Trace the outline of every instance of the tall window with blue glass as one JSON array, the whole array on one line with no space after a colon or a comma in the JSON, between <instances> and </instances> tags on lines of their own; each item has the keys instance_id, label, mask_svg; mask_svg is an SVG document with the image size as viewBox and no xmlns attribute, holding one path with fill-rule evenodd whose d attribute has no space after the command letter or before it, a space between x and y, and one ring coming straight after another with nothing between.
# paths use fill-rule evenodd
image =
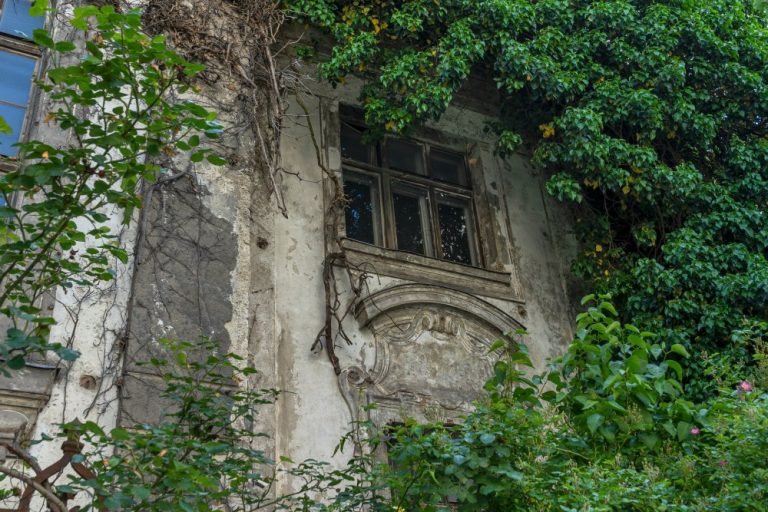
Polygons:
<instances>
[{"instance_id":1,"label":"tall window with blue glass","mask_svg":"<svg viewBox=\"0 0 768 512\"><path fill-rule=\"evenodd\" d=\"M0 115L10 127L12 131L10 134L0 133L0 155L13 158L17 153L17 149L13 147L23 136L30 99L34 74L40 54L38 48L31 40L34 29L43 28L44 18L41 16L30 16L31 0L0 0Z\"/></svg>"}]
</instances>

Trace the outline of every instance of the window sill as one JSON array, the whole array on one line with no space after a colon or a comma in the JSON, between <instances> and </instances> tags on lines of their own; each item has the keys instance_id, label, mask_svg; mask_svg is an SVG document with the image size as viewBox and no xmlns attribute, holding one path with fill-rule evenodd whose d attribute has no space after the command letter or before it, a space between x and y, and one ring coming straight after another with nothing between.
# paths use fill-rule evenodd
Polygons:
<instances>
[{"instance_id":1,"label":"window sill","mask_svg":"<svg viewBox=\"0 0 768 512\"><path fill-rule=\"evenodd\" d=\"M342 239L341 244L347 260L352 266L374 274L404 279L413 282L442 286L481 296L490 297L519 302L523 302L512 282L512 275L507 272L499 272L391 249L384 248L348 239Z\"/></svg>"}]
</instances>

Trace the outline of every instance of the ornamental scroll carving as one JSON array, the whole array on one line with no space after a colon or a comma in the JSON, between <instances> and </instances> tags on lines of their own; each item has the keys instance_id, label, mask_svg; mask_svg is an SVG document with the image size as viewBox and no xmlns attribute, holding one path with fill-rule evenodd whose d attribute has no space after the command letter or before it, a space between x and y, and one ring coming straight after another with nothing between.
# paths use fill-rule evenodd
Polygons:
<instances>
[{"instance_id":1,"label":"ornamental scroll carving","mask_svg":"<svg viewBox=\"0 0 768 512\"><path fill-rule=\"evenodd\" d=\"M496 307L472 295L443 287L417 284L408 284L391 287L374 293L360 302L355 312L358 321L373 332L373 362L368 361L365 367L355 366L344 369L339 378L340 387L355 419L363 419L365 406L375 402L376 408L370 411L370 418L378 425L400 420L406 415L420 420L446 421L467 411L471 402L480 396L483 384L491 374L496 355L488 352L489 346L506 333L524 326Z\"/></svg>"}]
</instances>

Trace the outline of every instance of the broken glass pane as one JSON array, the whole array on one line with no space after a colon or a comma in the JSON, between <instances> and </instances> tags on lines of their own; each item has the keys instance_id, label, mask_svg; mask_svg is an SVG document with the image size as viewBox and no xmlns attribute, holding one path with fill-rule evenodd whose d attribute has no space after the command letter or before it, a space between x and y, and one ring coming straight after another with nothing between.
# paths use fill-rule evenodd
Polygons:
<instances>
[{"instance_id":1,"label":"broken glass pane","mask_svg":"<svg viewBox=\"0 0 768 512\"><path fill-rule=\"evenodd\" d=\"M344 171L344 192L347 203L345 212L346 234L348 238L371 244L381 244L380 229L380 215L378 185L377 179L364 175Z\"/></svg>"},{"instance_id":2,"label":"broken glass pane","mask_svg":"<svg viewBox=\"0 0 768 512\"><path fill-rule=\"evenodd\" d=\"M472 248L470 244L472 224L471 209L469 201L465 199L454 197L438 193L438 218L443 259L466 264L475 264Z\"/></svg>"},{"instance_id":3,"label":"broken glass pane","mask_svg":"<svg viewBox=\"0 0 768 512\"><path fill-rule=\"evenodd\" d=\"M430 149L430 165L431 177L443 181L463 186L467 186L467 176L464 159L463 155L435 149Z\"/></svg>"},{"instance_id":4,"label":"broken glass pane","mask_svg":"<svg viewBox=\"0 0 768 512\"><path fill-rule=\"evenodd\" d=\"M422 145L400 139L389 138L386 142L386 153L389 168L400 171L424 175L424 170L422 154Z\"/></svg>"},{"instance_id":5,"label":"broken glass pane","mask_svg":"<svg viewBox=\"0 0 768 512\"><path fill-rule=\"evenodd\" d=\"M341 130L341 151L343 159L348 159L370 164L376 164L373 158L374 153L372 145L363 143L362 140L363 129L343 122Z\"/></svg>"},{"instance_id":6,"label":"broken glass pane","mask_svg":"<svg viewBox=\"0 0 768 512\"><path fill-rule=\"evenodd\" d=\"M0 15L0 32L27 39L31 39L33 30L43 27L44 20L44 16L30 16L29 11L32 4L31 0L3 0Z\"/></svg>"},{"instance_id":7,"label":"broken glass pane","mask_svg":"<svg viewBox=\"0 0 768 512\"><path fill-rule=\"evenodd\" d=\"M429 212L426 191L413 187L393 187L393 200L397 246L400 250L428 255L433 255L432 248L429 237Z\"/></svg>"}]
</instances>

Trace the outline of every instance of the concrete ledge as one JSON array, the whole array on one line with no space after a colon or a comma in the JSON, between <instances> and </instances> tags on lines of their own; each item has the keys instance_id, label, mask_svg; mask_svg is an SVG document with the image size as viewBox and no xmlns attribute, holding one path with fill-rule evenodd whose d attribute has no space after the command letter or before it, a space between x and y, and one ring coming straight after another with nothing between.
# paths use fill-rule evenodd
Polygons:
<instances>
[{"instance_id":1,"label":"concrete ledge","mask_svg":"<svg viewBox=\"0 0 768 512\"><path fill-rule=\"evenodd\" d=\"M512 273L494 271L410 253L379 247L344 238L341 243L349 264L358 271L404 279L418 283L440 286L462 291L474 295L497 298L522 303L522 298L518 296L512 282Z\"/></svg>"}]
</instances>

